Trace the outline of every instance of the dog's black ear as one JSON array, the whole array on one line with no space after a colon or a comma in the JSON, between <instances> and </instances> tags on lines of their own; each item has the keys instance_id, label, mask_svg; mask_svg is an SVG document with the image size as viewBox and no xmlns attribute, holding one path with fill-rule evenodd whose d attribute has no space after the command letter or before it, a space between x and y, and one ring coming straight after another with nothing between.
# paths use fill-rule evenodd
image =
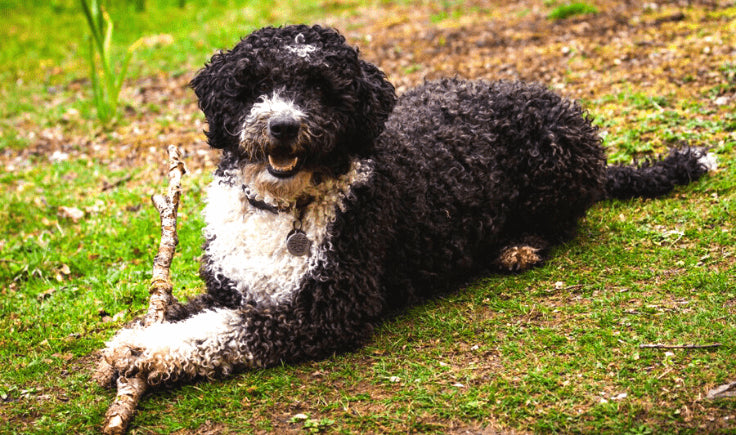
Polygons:
<instances>
[{"instance_id":1,"label":"dog's black ear","mask_svg":"<svg viewBox=\"0 0 736 435\"><path fill-rule=\"evenodd\" d=\"M396 104L397 99L394 86L388 81L386 75L377 67L371 63L360 60L361 77L356 80L357 92L359 98L355 131L357 132L355 140L365 152L369 152L375 139L384 129L386 120Z\"/></svg>"},{"instance_id":2,"label":"dog's black ear","mask_svg":"<svg viewBox=\"0 0 736 435\"><path fill-rule=\"evenodd\" d=\"M236 131L236 123L238 114L242 108L237 96L239 85L236 79L238 75L239 64L243 63L235 59L233 52L221 52L215 54L210 61L192 80L190 84L198 98L198 105L204 114L208 124L208 131L205 131L210 146L221 149L237 146L237 139L232 132Z\"/></svg>"}]
</instances>

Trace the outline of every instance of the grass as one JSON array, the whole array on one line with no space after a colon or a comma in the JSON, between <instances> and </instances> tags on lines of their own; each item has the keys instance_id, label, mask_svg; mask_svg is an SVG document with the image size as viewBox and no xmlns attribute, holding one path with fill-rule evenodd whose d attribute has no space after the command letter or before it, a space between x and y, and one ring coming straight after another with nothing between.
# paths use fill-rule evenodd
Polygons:
<instances>
[{"instance_id":1,"label":"grass","mask_svg":"<svg viewBox=\"0 0 736 435\"><path fill-rule=\"evenodd\" d=\"M0 107L0 150L7 148L17 149L27 147L31 141L15 133L7 119L22 116L42 125L53 125L64 121L63 116L70 108L80 112L84 120L93 120L92 91L85 86L84 91L72 92L66 84L80 82L87 84L89 77L87 36L89 32L78 0L30 1L7 0L0 3L4 19L2 34L4 42L0 55L0 97L4 102ZM178 2L155 0L146 2L146 10L138 12L134 2L105 2L110 16L115 25L114 39L110 52L113 59L124 59L128 47L143 37L162 34L171 36L173 41L168 47L142 47L138 49L128 72L130 79L153 76L164 70L171 75L199 69L215 48L226 48L236 40L258 27L308 19L327 12L337 13L355 5L357 1L336 2L325 5L317 0L294 2L250 2L242 0L220 0L214 8L207 0L188 0L183 7L178 7ZM70 100L62 106L58 100Z\"/></svg>"},{"instance_id":2,"label":"grass","mask_svg":"<svg viewBox=\"0 0 736 435\"><path fill-rule=\"evenodd\" d=\"M588 3L582 2L574 2L572 3L567 3L554 7L548 15L548 18L554 20L562 20L574 16L596 14L599 12L598 8Z\"/></svg>"},{"instance_id":3,"label":"grass","mask_svg":"<svg viewBox=\"0 0 736 435\"><path fill-rule=\"evenodd\" d=\"M736 167L733 103L719 108L712 103L733 85L733 64L725 61L711 71L712 80L698 94L656 93L634 85L586 101L603 132L613 162L627 162L685 141L713 146L723 169L660 200L598 203L582 222L577 238L554 250L551 260L543 267L518 275L492 275L473 278L464 289L409 309L379 326L374 339L360 350L319 361L242 373L227 379L160 389L145 397L134 422L134 433L255 432L440 433L489 427L534 432L643 434L734 431L735 402L703 400L706 389L734 379L736 292L733 280L736 257L733 217L736 213ZM161 149L149 160L125 164L126 150L147 149L156 138L197 119L173 117L171 112L194 109L193 104L171 107L164 101L148 101L145 107L130 107L112 131L99 130L86 107L86 63L78 51L83 39L83 18L70 2L0 2L0 7L13 10L3 31L0 147L4 170L0 175L0 401L0 433L96 433L113 393L94 386L90 379L96 352L121 325L145 310L151 263L158 241L158 219L148 197L163 188ZM326 13L351 14L357 2L303 3L275 8L254 3L188 1L183 9L174 2L148 2L144 13L116 2L111 9L121 50L145 33L170 33L174 45L138 52L131 65L130 87L162 73L170 81L200 65L214 47L226 47L253 26L296 20L317 21ZM179 298L200 292L196 258L200 255L201 203L208 176L194 168L184 180L185 195L180 213L180 244L173 266ZM44 152L44 132L56 129L78 142L69 144L73 157L50 159ZM724 345L712 350L675 350L639 349L641 343L715 343ZM134 130L149 122L156 125L151 137L138 137ZM75 221L63 207L84 211L84 217ZM202 126L187 126L198 136Z\"/></svg>"}]
</instances>

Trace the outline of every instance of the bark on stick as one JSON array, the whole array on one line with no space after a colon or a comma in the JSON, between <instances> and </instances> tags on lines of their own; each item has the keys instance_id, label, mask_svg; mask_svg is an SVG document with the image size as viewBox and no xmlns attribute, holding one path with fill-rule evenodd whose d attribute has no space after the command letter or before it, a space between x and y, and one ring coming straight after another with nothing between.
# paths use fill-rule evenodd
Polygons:
<instances>
[{"instance_id":1,"label":"bark on stick","mask_svg":"<svg viewBox=\"0 0 736 435\"><path fill-rule=\"evenodd\" d=\"M175 145L168 146L169 160L168 174L169 182L167 195L153 195L152 201L159 213L161 222L161 239L158 252L153 263L152 279L149 289L149 309L141 321L144 326L164 322L166 309L173 301L172 291L173 287L170 277L170 267L178 242L177 227L177 215L181 192L181 178L186 172L184 165L180 157L180 151ZM115 400L108 409L103 427L103 433L110 435L124 434L129 423L134 415L138 402L147 389L147 385L144 373L128 378L120 376L117 381L117 392Z\"/></svg>"}]
</instances>

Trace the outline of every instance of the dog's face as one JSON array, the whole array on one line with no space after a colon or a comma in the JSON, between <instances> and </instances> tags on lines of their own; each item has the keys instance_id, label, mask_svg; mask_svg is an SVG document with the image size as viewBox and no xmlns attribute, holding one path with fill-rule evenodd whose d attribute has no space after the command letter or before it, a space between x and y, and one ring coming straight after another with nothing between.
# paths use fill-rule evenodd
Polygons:
<instances>
[{"instance_id":1,"label":"dog's face","mask_svg":"<svg viewBox=\"0 0 736 435\"><path fill-rule=\"evenodd\" d=\"M394 88L376 67L359 59L357 50L347 45L343 37L335 30L301 25L258 30L237 44L231 51L217 53L191 83L199 99L199 106L207 118L209 130L207 134L210 146L230 151L244 170L273 186L287 186L292 183L311 179L313 174L335 176L346 170L350 158L368 155L396 101Z\"/></svg>"}]
</instances>

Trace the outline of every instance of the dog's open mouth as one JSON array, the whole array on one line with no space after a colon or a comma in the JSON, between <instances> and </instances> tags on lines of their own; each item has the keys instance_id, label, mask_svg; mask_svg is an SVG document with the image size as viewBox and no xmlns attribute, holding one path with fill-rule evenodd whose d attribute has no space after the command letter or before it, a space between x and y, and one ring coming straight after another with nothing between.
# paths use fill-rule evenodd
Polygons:
<instances>
[{"instance_id":1,"label":"dog's open mouth","mask_svg":"<svg viewBox=\"0 0 736 435\"><path fill-rule=\"evenodd\" d=\"M289 155L281 156L269 154L268 157L267 171L272 175L279 178L287 178L293 176L299 171L302 161L302 160L299 156Z\"/></svg>"}]
</instances>

